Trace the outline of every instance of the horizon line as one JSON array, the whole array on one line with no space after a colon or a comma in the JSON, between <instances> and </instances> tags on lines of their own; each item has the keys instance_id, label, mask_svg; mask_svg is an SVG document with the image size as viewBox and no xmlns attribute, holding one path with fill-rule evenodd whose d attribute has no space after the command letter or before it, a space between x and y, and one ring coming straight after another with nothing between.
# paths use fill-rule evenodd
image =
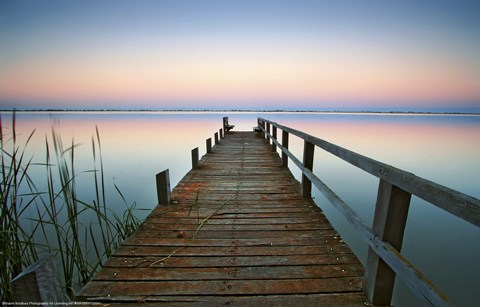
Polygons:
<instances>
[{"instance_id":1,"label":"horizon line","mask_svg":"<svg viewBox=\"0 0 480 307\"><path fill-rule=\"evenodd\" d=\"M32 108L20 109L11 108L7 109L0 109L0 112L205 112L205 113L209 112L254 113L340 113L354 113L377 114L433 114L470 115L480 115L480 112L474 111L475 112L455 111L426 111L404 110L392 110L388 111L370 110L325 110L303 109L287 110L289 109L161 109L139 108L126 109L114 108L90 109L72 108L68 109L56 108Z\"/></svg>"}]
</instances>

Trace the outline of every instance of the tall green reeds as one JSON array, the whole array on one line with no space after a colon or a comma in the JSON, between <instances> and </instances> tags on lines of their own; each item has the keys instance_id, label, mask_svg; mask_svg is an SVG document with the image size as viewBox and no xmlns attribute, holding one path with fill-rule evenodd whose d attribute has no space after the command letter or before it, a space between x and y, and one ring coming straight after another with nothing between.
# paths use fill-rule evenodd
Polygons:
<instances>
[{"instance_id":1,"label":"tall green reeds","mask_svg":"<svg viewBox=\"0 0 480 307\"><path fill-rule=\"evenodd\" d=\"M69 146L65 147L58 129L53 126L51 138L45 138L45 162L33 164L31 159L26 161L25 154L28 143L33 135L33 131L24 143L18 146L15 117L13 114L11 134L7 136L2 127L0 140L2 181L0 186L1 218L0 232L1 248L1 276L0 299L4 301L13 300L9 282L26 267L38 259L39 254L53 253L61 269L61 279L66 295L73 297L75 288L84 285L98 269L102 261L112 254L118 244L130 235L141 223L135 216L136 204L128 205L119 188L113 183L115 189L123 200L125 207L124 213L119 215L107 206L106 185L99 132L96 128L96 137L92 137L93 169L77 172L75 162L77 145L73 140ZM45 168L46 187L38 189L27 173L32 165ZM77 190L79 177L91 176L91 198L80 196ZM35 208L36 216L26 214L29 207Z\"/></svg>"},{"instance_id":2,"label":"tall green reeds","mask_svg":"<svg viewBox=\"0 0 480 307\"><path fill-rule=\"evenodd\" d=\"M31 139L34 132L30 134L25 142L19 145L17 142L16 121L14 115L10 129L10 133L6 132L0 117L0 143L1 151L0 155L1 171L0 194L0 265L1 301L11 299L12 293L9 285L12 277L18 275L24 268L38 259L37 251L33 240L34 230L29 232L24 229L20 222L22 217L29 206L35 202L39 194L35 192L35 188L33 183L28 175L28 170L32 163L31 159L25 158L25 151L21 149L26 147ZM29 187L24 193L20 187Z\"/></svg>"}]
</instances>

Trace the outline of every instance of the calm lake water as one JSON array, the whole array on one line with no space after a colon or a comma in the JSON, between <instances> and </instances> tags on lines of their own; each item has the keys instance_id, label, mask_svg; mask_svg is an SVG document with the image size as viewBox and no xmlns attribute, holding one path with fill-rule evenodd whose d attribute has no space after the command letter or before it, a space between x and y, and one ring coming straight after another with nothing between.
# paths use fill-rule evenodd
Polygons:
<instances>
[{"instance_id":1,"label":"calm lake water","mask_svg":"<svg viewBox=\"0 0 480 307\"><path fill-rule=\"evenodd\" d=\"M17 112L17 131L25 137L36 128L35 136L28 147L36 162L45 162L45 138L51 134L52 123L56 122L65 144L77 143L76 166L78 172L91 170L93 166L91 141L95 134L95 125L99 129L106 177L110 182L107 187L109 203L117 206L120 213L124 205L114 188L113 179L129 203L136 202L138 207L152 209L156 204L155 174L169 168L173 188L191 167L190 150L199 146L201 156L205 153L205 141L221 128L223 116L229 116L229 122L235 125L235 130L251 130L260 116L308 133L351 150L480 199L480 116L442 115L295 113L135 112L60 112L50 114L41 112ZM480 229L414 197L410 208L402 253L437 285L457 306L468 306L480 301L478 286L480 282ZM314 172L357 212L368 224L372 224L378 179L316 148ZM367 248L347 223L318 192L314 191L315 200L361 261L365 263ZM420 305L402 282L397 282L393 302L397 306ZM78 176L79 189L86 199L94 197L91 173L85 172ZM303 142L292 135L289 146L297 157L302 157ZM45 175L44 169L39 166L31 169L31 174L41 188ZM3 125L8 126L11 119L10 113L2 113ZM300 171L294 166L290 166L296 178L300 180ZM139 212L143 218L149 212Z\"/></svg>"}]
</instances>

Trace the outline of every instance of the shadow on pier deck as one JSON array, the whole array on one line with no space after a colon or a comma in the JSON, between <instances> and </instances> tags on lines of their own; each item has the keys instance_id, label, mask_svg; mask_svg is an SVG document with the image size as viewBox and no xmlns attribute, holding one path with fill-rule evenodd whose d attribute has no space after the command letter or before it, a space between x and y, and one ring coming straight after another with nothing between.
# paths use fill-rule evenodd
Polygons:
<instances>
[{"instance_id":1,"label":"shadow on pier deck","mask_svg":"<svg viewBox=\"0 0 480 307\"><path fill-rule=\"evenodd\" d=\"M185 304L189 303L215 305L256 305L260 304L279 305L364 305L366 299L362 291L363 267L311 199L302 197L300 184L296 181L287 167L282 166L282 162L277 153L273 153L264 138L252 132L231 132L186 175L172 192L172 201L168 204L161 204L154 210L134 235L122 244L93 280L84 287L79 294L79 299L97 302L117 303L162 302Z\"/></svg>"}]
</instances>

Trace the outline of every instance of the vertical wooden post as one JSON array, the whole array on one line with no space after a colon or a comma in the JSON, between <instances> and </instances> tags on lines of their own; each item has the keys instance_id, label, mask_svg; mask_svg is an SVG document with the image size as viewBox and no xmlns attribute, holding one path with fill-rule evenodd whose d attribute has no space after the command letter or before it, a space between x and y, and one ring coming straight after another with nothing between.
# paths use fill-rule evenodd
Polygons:
<instances>
[{"instance_id":1,"label":"vertical wooden post","mask_svg":"<svg viewBox=\"0 0 480 307\"><path fill-rule=\"evenodd\" d=\"M62 292L62 289L57 277L55 260L52 254L46 257L37 261L12 280L11 284L13 297L15 302L42 302L46 303L65 302L66 300Z\"/></svg>"},{"instance_id":2,"label":"vertical wooden post","mask_svg":"<svg viewBox=\"0 0 480 307\"><path fill-rule=\"evenodd\" d=\"M223 128L221 129L219 129L220 134L220 138L223 139L224 137Z\"/></svg>"},{"instance_id":3,"label":"vertical wooden post","mask_svg":"<svg viewBox=\"0 0 480 307\"><path fill-rule=\"evenodd\" d=\"M209 137L206 141L206 151L207 153L211 153L212 151L212 139L210 138Z\"/></svg>"},{"instance_id":4,"label":"vertical wooden post","mask_svg":"<svg viewBox=\"0 0 480 307\"><path fill-rule=\"evenodd\" d=\"M266 123L266 130L269 135L270 133L270 123ZM270 137L268 134L266 137L268 143L270 144Z\"/></svg>"},{"instance_id":5,"label":"vertical wooden post","mask_svg":"<svg viewBox=\"0 0 480 307\"><path fill-rule=\"evenodd\" d=\"M192 165L192 169L197 168L199 163L199 151L198 147L191 151Z\"/></svg>"},{"instance_id":6,"label":"vertical wooden post","mask_svg":"<svg viewBox=\"0 0 480 307\"><path fill-rule=\"evenodd\" d=\"M372 230L377 237L383 241L390 243L394 248L400 251L401 249L406 222L411 198L411 194L393 185L382 179L380 180ZM394 286L395 274L381 258L369 247L365 271L364 286L364 292L371 304L376 305L390 305Z\"/></svg>"},{"instance_id":7,"label":"vertical wooden post","mask_svg":"<svg viewBox=\"0 0 480 307\"><path fill-rule=\"evenodd\" d=\"M277 140L277 127L272 125L272 138L276 140ZM272 140L271 148L272 152L276 152L276 148L277 148L275 143Z\"/></svg>"},{"instance_id":8,"label":"vertical wooden post","mask_svg":"<svg viewBox=\"0 0 480 307\"><path fill-rule=\"evenodd\" d=\"M215 145L218 145L219 143L219 135L217 131L216 133L215 131L214 136Z\"/></svg>"},{"instance_id":9,"label":"vertical wooden post","mask_svg":"<svg viewBox=\"0 0 480 307\"><path fill-rule=\"evenodd\" d=\"M262 126L264 130L263 131L266 131L266 122L264 121L262 121ZM262 134L262 135L265 139L266 133L265 132L263 133Z\"/></svg>"},{"instance_id":10,"label":"vertical wooden post","mask_svg":"<svg viewBox=\"0 0 480 307\"><path fill-rule=\"evenodd\" d=\"M262 137L266 138L265 137L265 132L264 132L266 125L265 126L265 121L258 119L258 126L263 128L262 132L261 133Z\"/></svg>"},{"instance_id":11,"label":"vertical wooden post","mask_svg":"<svg viewBox=\"0 0 480 307\"><path fill-rule=\"evenodd\" d=\"M227 127L228 125L228 117L223 117L223 129L225 134L225 136L228 131Z\"/></svg>"},{"instance_id":12,"label":"vertical wooden post","mask_svg":"<svg viewBox=\"0 0 480 307\"><path fill-rule=\"evenodd\" d=\"M282 146L286 148L287 150L289 147L289 133L285 131L282 131ZM282 166L288 166L288 157L286 153L282 151Z\"/></svg>"},{"instance_id":13,"label":"vertical wooden post","mask_svg":"<svg viewBox=\"0 0 480 307\"><path fill-rule=\"evenodd\" d=\"M304 167L310 170L313 170L314 151L315 145L305 140L304 142L303 163ZM312 197L311 196L311 189L312 185L310 180L302 173L302 196L308 198Z\"/></svg>"},{"instance_id":14,"label":"vertical wooden post","mask_svg":"<svg viewBox=\"0 0 480 307\"><path fill-rule=\"evenodd\" d=\"M169 169L166 169L166 170L162 172L157 174L156 177L157 194L158 204L169 204L171 199L171 190L170 186Z\"/></svg>"}]
</instances>

